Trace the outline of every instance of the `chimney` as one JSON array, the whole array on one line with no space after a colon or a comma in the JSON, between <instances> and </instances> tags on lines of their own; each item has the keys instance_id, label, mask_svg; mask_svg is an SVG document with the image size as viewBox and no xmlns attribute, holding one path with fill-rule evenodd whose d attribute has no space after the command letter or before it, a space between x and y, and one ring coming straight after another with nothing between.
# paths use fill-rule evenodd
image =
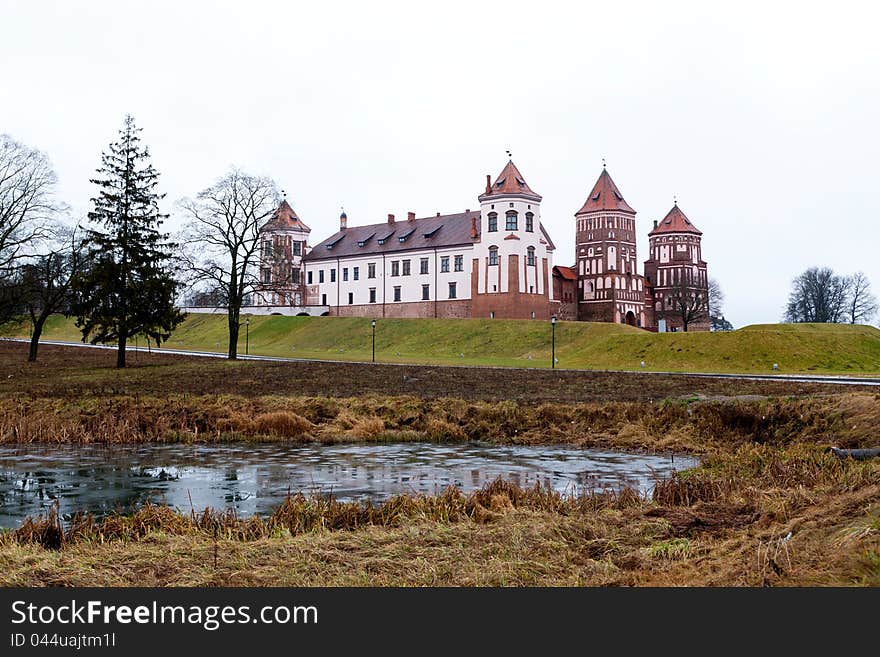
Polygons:
<instances>
[{"instance_id":1,"label":"chimney","mask_svg":"<svg viewBox=\"0 0 880 657\"><path fill-rule=\"evenodd\" d=\"M492 190L491 181L491 175L487 173L486 178L486 194L490 194Z\"/></svg>"},{"instance_id":2,"label":"chimney","mask_svg":"<svg viewBox=\"0 0 880 657\"><path fill-rule=\"evenodd\" d=\"M654 220L653 225L654 223L654 228L655 230L658 226L658 220Z\"/></svg>"},{"instance_id":3,"label":"chimney","mask_svg":"<svg viewBox=\"0 0 880 657\"><path fill-rule=\"evenodd\" d=\"M388 217L388 222L389 224L393 224L395 221L395 219L394 214L390 214L389 212Z\"/></svg>"},{"instance_id":4,"label":"chimney","mask_svg":"<svg viewBox=\"0 0 880 657\"><path fill-rule=\"evenodd\" d=\"M439 211L437 214L438 218L440 215Z\"/></svg>"},{"instance_id":5,"label":"chimney","mask_svg":"<svg viewBox=\"0 0 880 657\"><path fill-rule=\"evenodd\" d=\"M475 239L478 235L477 224L477 218L475 215L472 219L471 232L471 237Z\"/></svg>"},{"instance_id":6,"label":"chimney","mask_svg":"<svg viewBox=\"0 0 880 657\"><path fill-rule=\"evenodd\" d=\"M416 217L415 212L408 212L407 215L407 219L410 223L411 222L415 221Z\"/></svg>"}]
</instances>

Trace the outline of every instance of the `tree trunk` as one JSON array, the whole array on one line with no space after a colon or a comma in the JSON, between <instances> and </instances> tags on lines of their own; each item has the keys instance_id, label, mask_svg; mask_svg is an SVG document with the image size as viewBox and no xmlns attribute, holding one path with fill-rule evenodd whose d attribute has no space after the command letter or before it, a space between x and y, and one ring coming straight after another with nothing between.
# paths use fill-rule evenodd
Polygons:
<instances>
[{"instance_id":1,"label":"tree trunk","mask_svg":"<svg viewBox=\"0 0 880 657\"><path fill-rule=\"evenodd\" d=\"M119 369L126 367L126 347L127 337L124 333L120 333L118 343L117 356L117 360L116 367Z\"/></svg>"},{"instance_id":2,"label":"tree trunk","mask_svg":"<svg viewBox=\"0 0 880 657\"><path fill-rule=\"evenodd\" d=\"M233 360L237 360L237 349L239 333L239 315L237 310L233 310L230 306L228 314L229 343L228 354L228 359Z\"/></svg>"},{"instance_id":3,"label":"tree trunk","mask_svg":"<svg viewBox=\"0 0 880 657\"><path fill-rule=\"evenodd\" d=\"M28 362L35 362L37 359L39 340L46 320L48 316L41 315L33 319L33 329L29 349Z\"/></svg>"}]
</instances>

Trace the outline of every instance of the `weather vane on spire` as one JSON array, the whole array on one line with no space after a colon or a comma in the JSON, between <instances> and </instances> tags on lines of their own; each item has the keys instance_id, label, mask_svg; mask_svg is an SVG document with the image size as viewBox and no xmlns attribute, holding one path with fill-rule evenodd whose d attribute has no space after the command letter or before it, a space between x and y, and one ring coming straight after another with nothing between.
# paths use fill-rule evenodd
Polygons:
<instances>
[{"instance_id":1,"label":"weather vane on spire","mask_svg":"<svg viewBox=\"0 0 880 657\"><path fill-rule=\"evenodd\" d=\"M674 194L674 205L677 206L677 194Z\"/></svg>"},{"instance_id":2,"label":"weather vane on spire","mask_svg":"<svg viewBox=\"0 0 880 657\"><path fill-rule=\"evenodd\" d=\"M606 167L606 159L603 157L602 159L603 169L607 168Z\"/></svg>"},{"instance_id":3,"label":"weather vane on spire","mask_svg":"<svg viewBox=\"0 0 880 657\"><path fill-rule=\"evenodd\" d=\"M506 150L506 155L507 153L508 158L512 160L512 154L510 150Z\"/></svg>"},{"instance_id":4,"label":"weather vane on spire","mask_svg":"<svg viewBox=\"0 0 880 657\"><path fill-rule=\"evenodd\" d=\"M284 199L286 200L286 196L287 196L286 190L282 189L281 191Z\"/></svg>"}]
</instances>

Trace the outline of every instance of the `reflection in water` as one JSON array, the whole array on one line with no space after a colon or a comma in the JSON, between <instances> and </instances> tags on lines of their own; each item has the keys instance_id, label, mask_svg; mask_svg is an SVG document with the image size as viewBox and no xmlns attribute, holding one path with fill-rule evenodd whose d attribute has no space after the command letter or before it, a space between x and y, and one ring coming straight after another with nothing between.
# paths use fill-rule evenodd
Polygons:
<instances>
[{"instance_id":1,"label":"reflection in water","mask_svg":"<svg viewBox=\"0 0 880 657\"><path fill-rule=\"evenodd\" d=\"M114 510L129 510L148 500L167 504L184 511L234 506L240 515L267 514L290 492L330 494L341 500L364 499L379 501L398 493L436 493L453 484L468 492L500 477L527 488L539 482L564 492L575 493L631 486L647 493L656 479L669 476L673 470L694 467L696 460L679 456L673 463L669 455L630 454L604 450L586 450L563 446L491 446L479 443L455 444L407 443L403 444L306 445L294 446L281 444L105 446L0 446L0 527L16 527L24 517L44 512L55 499L59 501L62 514L86 509L98 514Z\"/></svg>"}]
</instances>

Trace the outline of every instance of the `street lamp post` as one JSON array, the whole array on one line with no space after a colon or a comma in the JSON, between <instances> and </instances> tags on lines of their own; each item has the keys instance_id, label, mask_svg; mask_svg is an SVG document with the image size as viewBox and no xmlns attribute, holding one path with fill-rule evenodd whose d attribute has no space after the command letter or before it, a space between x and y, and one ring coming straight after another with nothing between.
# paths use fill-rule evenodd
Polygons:
<instances>
[{"instance_id":1,"label":"street lamp post","mask_svg":"<svg viewBox=\"0 0 880 657\"><path fill-rule=\"evenodd\" d=\"M245 324L246 326L246 355L249 355L249 318L246 318Z\"/></svg>"},{"instance_id":2,"label":"street lamp post","mask_svg":"<svg viewBox=\"0 0 880 657\"><path fill-rule=\"evenodd\" d=\"M376 325L376 321L374 318L371 323L372 329L372 362L375 363L375 345Z\"/></svg>"},{"instance_id":3,"label":"street lamp post","mask_svg":"<svg viewBox=\"0 0 880 657\"><path fill-rule=\"evenodd\" d=\"M552 344L551 367L555 369L556 358L555 357L555 329L557 318L554 314L552 317L551 315L552 339Z\"/></svg>"}]
</instances>

